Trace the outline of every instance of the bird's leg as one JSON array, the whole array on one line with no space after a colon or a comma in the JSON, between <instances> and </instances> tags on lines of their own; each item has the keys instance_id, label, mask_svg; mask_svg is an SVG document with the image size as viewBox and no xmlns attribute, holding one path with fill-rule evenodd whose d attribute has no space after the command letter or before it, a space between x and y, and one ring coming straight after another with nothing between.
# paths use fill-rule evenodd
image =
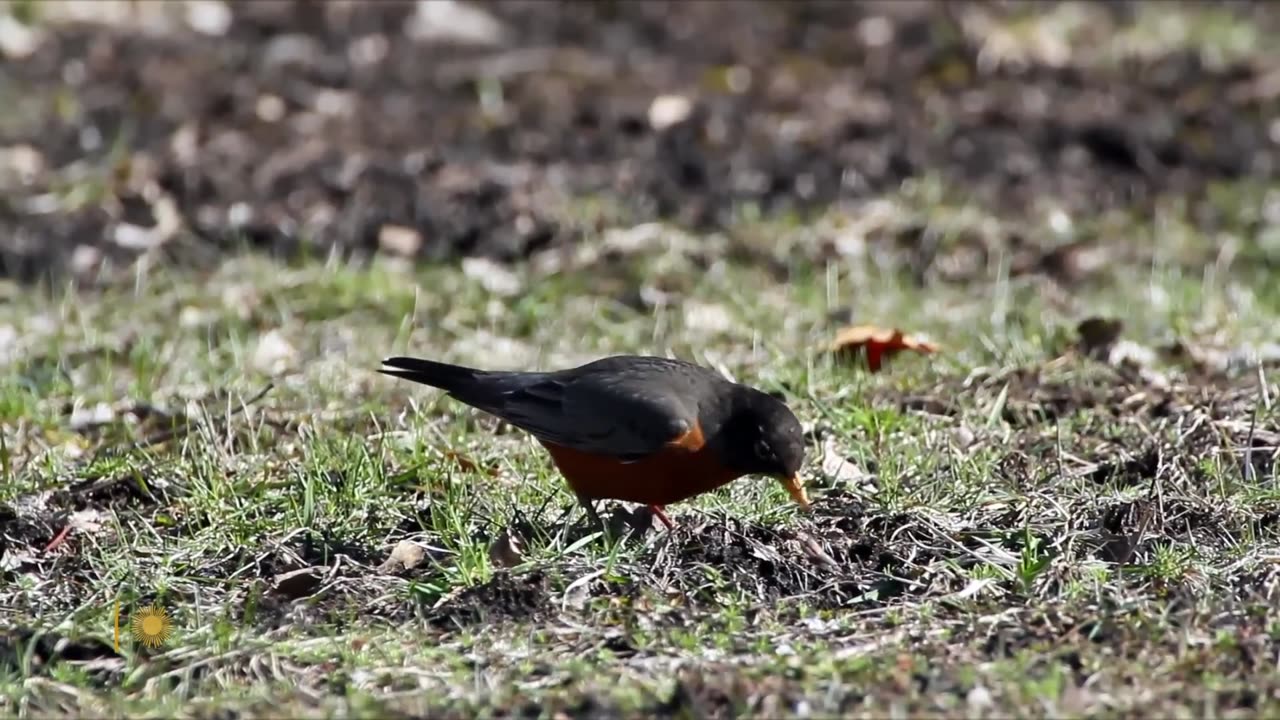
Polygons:
<instances>
[{"instance_id":1,"label":"bird's leg","mask_svg":"<svg viewBox=\"0 0 1280 720\"><path fill-rule=\"evenodd\" d=\"M664 506L658 505L648 505L649 508L653 515L660 519L669 531L674 529L674 524L664 512Z\"/></svg>"},{"instance_id":2,"label":"bird's leg","mask_svg":"<svg viewBox=\"0 0 1280 720\"><path fill-rule=\"evenodd\" d=\"M581 493L575 493L579 502L585 510L591 522L596 528L602 532L604 531L604 524L593 506L591 498Z\"/></svg>"}]
</instances>

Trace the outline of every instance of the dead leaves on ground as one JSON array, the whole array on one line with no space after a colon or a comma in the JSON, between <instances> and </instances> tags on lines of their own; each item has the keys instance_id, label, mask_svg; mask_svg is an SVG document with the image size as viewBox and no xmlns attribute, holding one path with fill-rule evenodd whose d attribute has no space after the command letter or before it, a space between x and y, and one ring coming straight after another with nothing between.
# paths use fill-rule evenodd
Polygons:
<instances>
[{"instance_id":1,"label":"dead leaves on ground","mask_svg":"<svg viewBox=\"0 0 1280 720\"><path fill-rule=\"evenodd\" d=\"M1163 384L1151 368L1158 360L1179 365L1199 373L1224 373L1254 367L1280 365L1280 343L1266 343L1259 346L1246 346L1234 349L1225 349L1210 342L1195 343L1183 338L1178 338L1157 347L1149 347L1124 338L1126 326L1121 319L1091 315L1078 323L1068 352L1119 367L1138 369L1152 375L1151 379L1156 386ZM942 349L936 342L906 333L900 329L864 324L841 328L825 349L839 361L855 365L863 357L867 371L879 373L890 358L904 351L933 355Z\"/></svg>"},{"instance_id":2,"label":"dead leaves on ground","mask_svg":"<svg viewBox=\"0 0 1280 720\"><path fill-rule=\"evenodd\" d=\"M873 325L859 325L842 328L826 349L838 359L849 362L865 356L867 369L871 372L879 372L885 360L903 351L910 351L925 354L936 353L940 348L937 344L907 334L896 328L884 328Z\"/></svg>"}]
</instances>

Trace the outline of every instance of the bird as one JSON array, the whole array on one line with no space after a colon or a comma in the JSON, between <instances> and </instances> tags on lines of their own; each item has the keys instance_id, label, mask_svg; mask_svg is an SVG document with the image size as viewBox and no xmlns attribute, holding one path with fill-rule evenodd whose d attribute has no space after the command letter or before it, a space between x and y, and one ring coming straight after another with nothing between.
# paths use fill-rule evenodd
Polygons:
<instances>
[{"instance_id":1,"label":"bird","mask_svg":"<svg viewBox=\"0 0 1280 720\"><path fill-rule=\"evenodd\" d=\"M671 530L675 526L664 510L667 506L718 488L749 474L779 479L794 501L807 510L811 505L799 475L805 456L804 435L799 420L783 401L754 387L728 380L715 370L683 360L645 355L613 355L567 369L546 372L485 370L412 357L389 357L378 372L443 390L450 397L528 432L543 446L591 520L597 527L603 527L593 505L598 500L615 500L643 504Z\"/></svg>"}]
</instances>

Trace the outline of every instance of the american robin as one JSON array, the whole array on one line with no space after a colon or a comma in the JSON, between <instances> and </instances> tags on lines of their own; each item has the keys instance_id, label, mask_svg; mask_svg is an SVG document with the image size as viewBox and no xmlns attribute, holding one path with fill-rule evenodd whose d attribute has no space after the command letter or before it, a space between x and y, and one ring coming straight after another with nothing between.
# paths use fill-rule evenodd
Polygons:
<instances>
[{"instance_id":1,"label":"american robin","mask_svg":"<svg viewBox=\"0 0 1280 720\"><path fill-rule=\"evenodd\" d=\"M681 360L643 356L614 356L555 372L509 372L487 371L410 357L392 357L379 372L445 390L452 397L531 433L544 446L592 520L601 525L592 503L603 498L646 504L669 529L674 526L663 510L666 506L714 489L751 473L778 478L795 501L807 509L809 502L798 476L805 452L800 422L783 402L757 389L727 380L713 370Z\"/></svg>"}]
</instances>

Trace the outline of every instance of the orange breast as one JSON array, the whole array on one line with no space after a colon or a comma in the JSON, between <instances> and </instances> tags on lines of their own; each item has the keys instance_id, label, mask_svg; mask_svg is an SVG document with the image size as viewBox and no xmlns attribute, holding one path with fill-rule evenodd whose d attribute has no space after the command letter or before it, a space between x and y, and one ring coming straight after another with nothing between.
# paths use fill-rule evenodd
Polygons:
<instances>
[{"instance_id":1,"label":"orange breast","mask_svg":"<svg viewBox=\"0 0 1280 720\"><path fill-rule=\"evenodd\" d=\"M543 442L557 467L572 489L592 499L611 499L650 505L669 505L717 488L743 475L726 468L705 441L700 428L696 427L649 457L630 463L623 463L613 458L591 455L547 442Z\"/></svg>"}]
</instances>

